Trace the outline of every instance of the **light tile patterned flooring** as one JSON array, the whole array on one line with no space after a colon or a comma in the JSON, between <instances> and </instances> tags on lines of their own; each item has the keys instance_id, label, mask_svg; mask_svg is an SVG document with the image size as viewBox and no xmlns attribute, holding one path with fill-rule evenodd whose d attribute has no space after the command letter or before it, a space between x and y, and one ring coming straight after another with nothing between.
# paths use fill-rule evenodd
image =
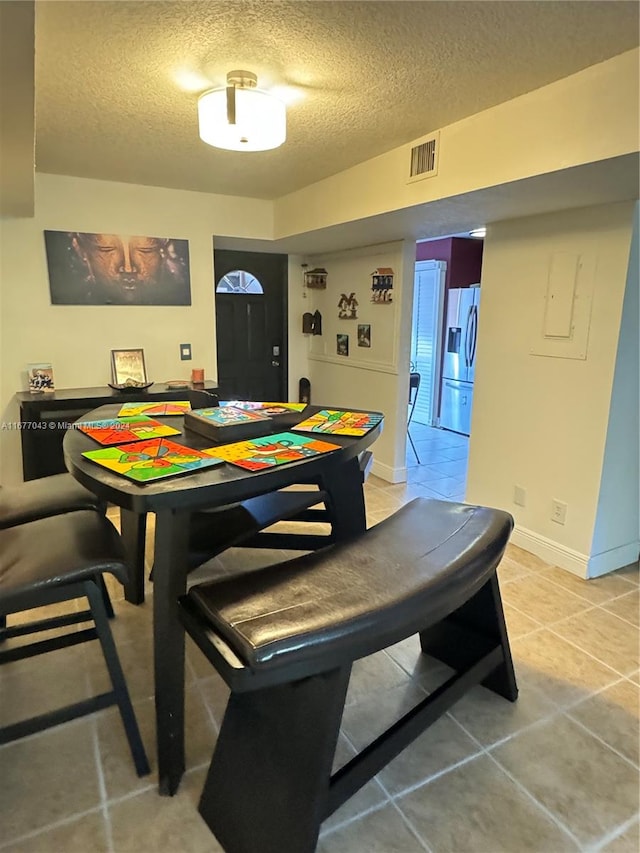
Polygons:
<instances>
[{"instance_id":1,"label":"light tile patterned flooring","mask_svg":"<svg viewBox=\"0 0 640 853\"><path fill-rule=\"evenodd\" d=\"M420 493L428 497L460 501L464 501L467 471L468 445L469 439L465 436L444 430L433 428L413 421L410 427L410 433L418 455L419 462L408 439L407 442L406 462L408 470L408 482L419 488Z\"/></svg>"},{"instance_id":2,"label":"light tile patterned flooring","mask_svg":"<svg viewBox=\"0 0 640 853\"><path fill-rule=\"evenodd\" d=\"M514 705L476 687L325 823L317 850L321 853L505 853L573 851L637 853L639 792L638 721L639 668L638 655L638 567L632 567L591 582L582 581L511 545L499 571L520 694ZM0 748L0 851L15 853L215 853L221 849L197 813L197 803L226 702L227 689L193 644L187 646L187 771L177 797L162 798L156 793L150 603L137 608L123 602L117 585L112 585L117 615L113 629L155 775L140 780L135 776L117 714L113 708ZM342 764L405 709L446 678L447 668L421 658L415 637L355 664L336 762ZM0 721L8 723L35 706L44 710L103 689L106 672L92 644L4 667L0 674ZM426 448L435 436L428 436L418 450L430 458L428 475L414 467L410 484L391 485L371 476L366 486L369 521L373 524L419 493L441 497L464 473L441 467L459 459L434 459L458 448ZM222 574L263 563L267 553L234 548L208 567Z\"/></svg>"}]
</instances>

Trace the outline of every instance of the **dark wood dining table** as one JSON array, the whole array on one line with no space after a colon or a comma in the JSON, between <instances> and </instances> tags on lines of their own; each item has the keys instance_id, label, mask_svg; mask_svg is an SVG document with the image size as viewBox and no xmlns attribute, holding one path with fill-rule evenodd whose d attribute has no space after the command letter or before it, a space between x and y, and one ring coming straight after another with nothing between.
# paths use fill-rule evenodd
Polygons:
<instances>
[{"instance_id":1,"label":"dark wood dining table","mask_svg":"<svg viewBox=\"0 0 640 853\"><path fill-rule=\"evenodd\" d=\"M190 517L193 512L226 506L299 483L315 484L326 492L325 502L330 510L333 540L346 539L364 532L366 525L363 478L358 458L382 432L383 420L362 437L315 435L339 446L339 450L257 472L251 472L227 463L204 470L140 485L85 458L82 453L100 446L80 429L68 429L63 444L66 468L82 484L101 498L120 507L123 538L132 575L126 598L134 603L143 600L145 519L148 512L156 515L154 549L153 630L156 726L159 786L160 794L172 795L177 791L185 768L184 733L185 636L177 611L177 599L186 592ZM184 428L183 416L161 418L181 432L168 438L172 441L196 449L212 447L212 441ZM273 418L272 434L288 430L291 426L324 407L309 406L302 412ZM116 418L120 405L107 405L89 412L76 423Z\"/></svg>"}]
</instances>

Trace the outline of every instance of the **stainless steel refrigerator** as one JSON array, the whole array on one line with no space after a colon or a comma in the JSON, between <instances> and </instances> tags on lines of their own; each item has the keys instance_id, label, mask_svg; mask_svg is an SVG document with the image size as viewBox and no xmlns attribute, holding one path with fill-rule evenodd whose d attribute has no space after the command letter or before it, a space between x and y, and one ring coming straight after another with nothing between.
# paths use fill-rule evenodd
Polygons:
<instances>
[{"instance_id":1,"label":"stainless steel refrigerator","mask_svg":"<svg viewBox=\"0 0 640 853\"><path fill-rule=\"evenodd\" d=\"M448 294L443 361L441 403L439 426L466 435L470 434L473 395L479 307L480 286L451 289Z\"/></svg>"}]
</instances>

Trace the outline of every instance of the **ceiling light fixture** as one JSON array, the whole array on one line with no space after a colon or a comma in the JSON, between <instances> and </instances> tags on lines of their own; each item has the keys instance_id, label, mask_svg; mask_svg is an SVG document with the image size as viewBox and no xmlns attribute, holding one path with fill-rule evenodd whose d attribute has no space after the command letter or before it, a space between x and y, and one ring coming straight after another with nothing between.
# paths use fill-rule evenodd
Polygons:
<instances>
[{"instance_id":1,"label":"ceiling light fixture","mask_svg":"<svg viewBox=\"0 0 640 853\"><path fill-rule=\"evenodd\" d=\"M483 238L486 236L486 227L481 227L472 230L468 233L470 237Z\"/></svg>"},{"instance_id":2,"label":"ceiling light fixture","mask_svg":"<svg viewBox=\"0 0 640 853\"><path fill-rule=\"evenodd\" d=\"M257 78L255 74L245 71L232 71L227 74L227 87L208 91L201 95L198 101L199 135L204 142L215 147L235 151L262 151L276 148L283 144L286 138L286 106L279 98L257 88Z\"/></svg>"}]
</instances>

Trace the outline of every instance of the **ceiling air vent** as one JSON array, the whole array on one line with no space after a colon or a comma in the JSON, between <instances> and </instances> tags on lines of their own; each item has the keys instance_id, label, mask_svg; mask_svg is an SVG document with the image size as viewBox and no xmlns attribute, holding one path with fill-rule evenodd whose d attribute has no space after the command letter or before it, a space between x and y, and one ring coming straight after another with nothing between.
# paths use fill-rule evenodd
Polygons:
<instances>
[{"instance_id":1,"label":"ceiling air vent","mask_svg":"<svg viewBox=\"0 0 640 853\"><path fill-rule=\"evenodd\" d=\"M431 135L416 145L411 148L410 157L410 169L407 183L409 183L437 175L438 169L439 132Z\"/></svg>"}]
</instances>

